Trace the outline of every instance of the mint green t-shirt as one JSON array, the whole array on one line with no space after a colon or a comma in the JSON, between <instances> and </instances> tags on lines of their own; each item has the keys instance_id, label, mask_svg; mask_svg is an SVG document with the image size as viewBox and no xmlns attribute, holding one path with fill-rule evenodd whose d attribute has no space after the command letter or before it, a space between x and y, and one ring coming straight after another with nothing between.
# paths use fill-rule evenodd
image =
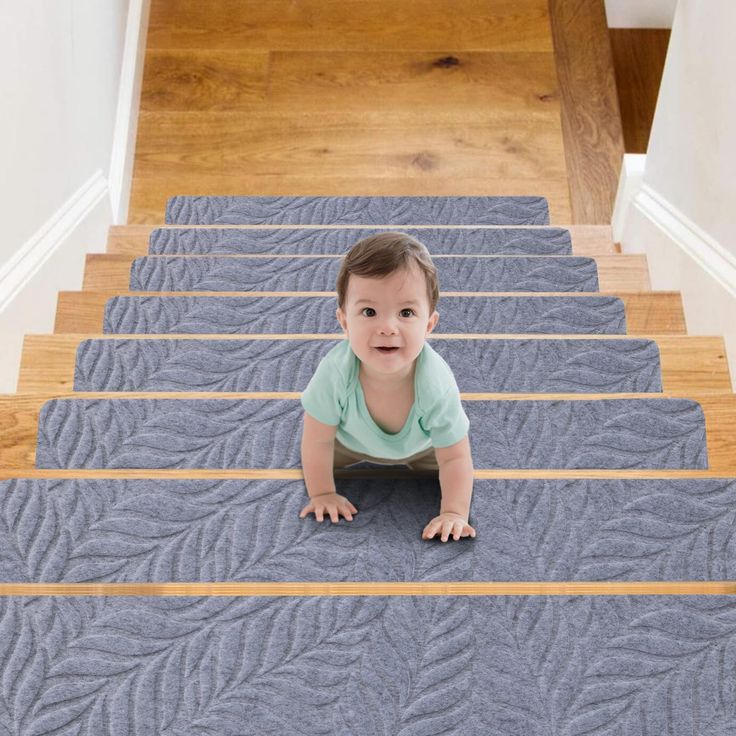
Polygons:
<instances>
[{"instance_id":1,"label":"mint green t-shirt","mask_svg":"<svg viewBox=\"0 0 736 736\"><path fill-rule=\"evenodd\" d=\"M337 427L336 437L346 448L373 457L389 459L403 459L433 447L448 447L460 441L468 432L469 420L463 409L454 375L445 360L426 342L416 360L414 379L414 402L403 428L396 434L384 432L370 416L359 379L359 360L352 350L348 339L344 339L322 358L315 372L301 396L301 403L305 411L322 423Z\"/></svg>"}]
</instances>

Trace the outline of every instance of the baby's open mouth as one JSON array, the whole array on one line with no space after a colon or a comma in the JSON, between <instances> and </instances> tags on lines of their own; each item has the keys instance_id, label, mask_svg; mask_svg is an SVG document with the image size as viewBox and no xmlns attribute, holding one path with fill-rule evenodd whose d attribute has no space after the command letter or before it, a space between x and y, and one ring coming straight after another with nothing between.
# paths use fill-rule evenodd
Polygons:
<instances>
[{"instance_id":1,"label":"baby's open mouth","mask_svg":"<svg viewBox=\"0 0 736 736\"><path fill-rule=\"evenodd\" d=\"M384 347L378 346L380 347L375 348L383 352L392 352L399 349L398 347Z\"/></svg>"}]
</instances>

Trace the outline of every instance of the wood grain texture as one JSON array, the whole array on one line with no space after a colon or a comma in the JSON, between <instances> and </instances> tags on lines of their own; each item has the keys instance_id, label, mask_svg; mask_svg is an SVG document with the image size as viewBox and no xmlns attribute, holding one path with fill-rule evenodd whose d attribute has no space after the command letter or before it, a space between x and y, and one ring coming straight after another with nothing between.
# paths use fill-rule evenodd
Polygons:
<instances>
[{"instance_id":1,"label":"wood grain texture","mask_svg":"<svg viewBox=\"0 0 736 736\"><path fill-rule=\"evenodd\" d=\"M257 2L253 0L154 0L151 9L129 219L133 223L161 222L167 197L177 194L362 195L535 195L548 197L552 222L571 220L555 62L546 0L460 0L452 5L452 21L448 23L448 8L431 0L411 0L399 4L385 0L318 0Z\"/></svg>"},{"instance_id":2,"label":"wood grain texture","mask_svg":"<svg viewBox=\"0 0 736 736\"><path fill-rule=\"evenodd\" d=\"M411 112L419 105L425 106L431 95L440 95L445 106L457 115L472 112L489 119L506 119L513 124L519 117L549 124L559 130L560 123L555 64L551 54L510 52L459 51L449 55L434 51L410 52L390 49L379 51L315 51L311 50L259 52L244 50L220 50L198 49L195 56L188 50L148 49L141 109L147 112L262 112L266 100L269 112L362 112L366 110L366 97L370 98L370 112L390 115Z\"/></svg>"},{"instance_id":3,"label":"wood grain texture","mask_svg":"<svg viewBox=\"0 0 736 736\"><path fill-rule=\"evenodd\" d=\"M366 173L358 177L345 175L341 172L329 176L314 171L303 174L281 173L270 170L256 177L248 175L248 161L244 161L240 167L232 167L214 174L197 173L196 163L192 167L194 173L188 170L175 176L157 173L154 179L133 177L129 222L133 224L159 224L163 222L167 199L172 195L265 196L297 196L305 194L319 196L525 196L547 196L551 220L552 224L572 222L567 184L561 185L559 179L537 179L533 181L516 177L513 168L504 179L493 181L482 176L463 175L459 178L431 177L421 175L412 162L418 154L415 150L411 155L405 154L406 165L402 171L414 166L414 176L380 175L376 172ZM212 149L218 145L210 141L204 154L212 158ZM196 159L196 152L186 154ZM328 143L322 142L320 148L326 147Z\"/></svg>"},{"instance_id":4,"label":"wood grain texture","mask_svg":"<svg viewBox=\"0 0 736 736\"><path fill-rule=\"evenodd\" d=\"M136 399L172 399L201 398L226 400L236 398L250 399L299 398L300 392L220 393L167 393L161 392L116 394L79 392L74 394L48 393L21 394L0 396L0 468L16 470L34 467L39 413L43 404L50 399L61 398L83 399L108 398L121 400ZM736 395L716 392L693 392L657 394L657 398L685 398L697 401L701 404L705 417L709 470L729 474L736 474ZM613 399L610 394L517 394L460 393L461 398L468 401L483 400L495 400L508 401L520 399L549 400L563 399L573 401L593 399ZM617 394L615 398L652 398L646 394Z\"/></svg>"},{"instance_id":5,"label":"wood grain texture","mask_svg":"<svg viewBox=\"0 0 736 736\"><path fill-rule=\"evenodd\" d=\"M652 336L659 347L664 391L693 391L702 390L731 392L732 390L723 337L677 336ZM127 337L96 334L80 335L63 335L27 335L24 344L17 390L24 393L57 391L62 392L73 392L74 372L77 346L85 339L123 339ZM273 335L225 336L217 335L208 339L294 339ZM602 336L572 336L556 335L545 338L570 340L607 339ZM174 335L144 336L127 336L133 339L178 339ZM334 339L341 336L313 335L311 339ZM457 339L485 339L466 335L457 335ZM505 334L500 339L529 339ZM197 335L191 335L184 339L207 339ZM618 336L611 339L626 339L626 336ZM541 338L538 334L533 339Z\"/></svg>"},{"instance_id":6,"label":"wood grain texture","mask_svg":"<svg viewBox=\"0 0 736 736\"><path fill-rule=\"evenodd\" d=\"M143 479L147 478L158 479L301 479L302 473L301 469L239 469L235 470L173 469L154 470L150 469L75 469L71 470L23 468L9 469L0 467L0 481L18 478L45 479L77 478L84 479ZM646 479L659 478L682 479L698 479L730 477L719 471L713 470L613 470L557 469L553 470L523 469L480 470L474 469L474 479L564 479L573 478L596 479L610 478L623 479ZM356 478L384 477L397 478L413 477L421 472L397 469L390 470L378 469L347 469L335 469L335 477Z\"/></svg>"},{"instance_id":7,"label":"wood grain texture","mask_svg":"<svg viewBox=\"0 0 736 736\"><path fill-rule=\"evenodd\" d=\"M585 256L610 255L618 252L612 240L612 233L610 225L573 225L569 226L561 225L570 230L573 255ZM107 242L107 254L139 256L148 254L148 246L150 234L157 226L153 225L123 225L110 227ZM231 226L231 229L261 229L263 226ZM203 226L199 229L209 229L213 226ZM324 226L337 229L341 226ZM533 229L537 226L529 226L525 229ZM493 229L493 225L486 229Z\"/></svg>"},{"instance_id":8,"label":"wood grain texture","mask_svg":"<svg viewBox=\"0 0 736 736\"><path fill-rule=\"evenodd\" d=\"M552 52L546 0L457 0L452 5L451 23L448 14L448 6L432 0L349 0L301 0L297 3L289 0L214 0L204 3L199 0L153 0L151 9L147 47L157 49L209 49L298 50L306 48L324 51L377 51L394 48L417 51L431 49L464 50L483 49L492 50Z\"/></svg>"},{"instance_id":9,"label":"wood grain texture","mask_svg":"<svg viewBox=\"0 0 736 736\"><path fill-rule=\"evenodd\" d=\"M612 292L617 290L634 291L644 291L650 288L649 276L646 255L614 255L593 257L597 265L600 290ZM123 255L97 254L88 254L86 257L83 284L83 290L116 289L123 291L128 289L133 258ZM289 259L293 256L283 255L270 256L275 259ZM316 258L333 258L336 256L312 256ZM244 255L237 258L247 258L256 257ZM213 294L217 292L199 292L203 294ZM199 258L202 256L187 256L191 258ZM439 262L440 256L435 262Z\"/></svg>"},{"instance_id":10,"label":"wood grain texture","mask_svg":"<svg viewBox=\"0 0 736 736\"><path fill-rule=\"evenodd\" d=\"M320 182L341 176L360 183L364 177L380 177L384 180L411 178L421 180L424 194L433 194L434 179L453 185L455 194L466 193L462 177L485 179L485 195L508 194L507 177L518 187L522 181L528 196L545 196L539 180L565 182L566 170L558 112L553 110L537 121L522 112L501 117L485 112L444 108L420 115L417 110L373 111L343 111L326 105L324 109L282 111L267 109L256 115L244 112L140 112L134 174L137 179L163 180L186 176L221 177L228 186L234 177L241 189L245 180L262 186L261 177L319 177ZM306 185L300 193L316 193ZM342 187L341 194L351 194L350 187ZM209 195L222 193L208 186ZM353 183L352 190L364 188Z\"/></svg>"},{"instance_id":11,"label":"wood grain texture","mask_svg":"<svg viewBox=\"0 0 736 736\"><path fill-rule=\"evenodd\" d=\"M562 125L572 207L572 222L591 223L610 223L624 149L623 134L604 4L604 0L549 0L549 5L561 99Z\"/></svg>"},{"instance_id":12,"label":"wood grain texture","mask_svg":"<svg viewBox=\"0 0 736 736\"><path fill-rule=\"evenodd\" d=\"M628 335L666 334L682 334L686 333L683 307L680 293L663 291L649 292L629 292L617 291L612 294L622 299L626 315ZM117 290L99 291L61 291L58 296L54 333L98 333L102 331L104 309L107 299L117 295L141 296L146 295L162 295L166 292L121 292ZM229 295L245 297L253 297L293 295L311 297L322 295L334 296L334 292L242 292ZM564 294L570 297L585 296L580 292ZM455 295L460 292L441 292L441 296ZM596 292L604 296L610 292ZM188 292L177 292L178 297ZM226 295L223 291L216 295ZM518 292L512 296L522 295Z\"/></svg>"},{"instance_id":13,"label":"wood grain texture","mask_svg":"<svg viewBox=\"0 0 736 736\"><path fill-rule=\"evenodd\" d=\"M460 583L237 583L40 583L0 583L0 596L161 596L225 596L229 597L248 596L354 596L442 595L446 596L473 595L645 595L723 595L736 593L736 582L728 581L703 582L516 582Z\"/></svg>"},{"instance_id":14,"label":"wood grain texture","mask_svg":"<svg viewBox=\"0 0 736 736\"><path fill-rule=\"evenodd\" d=\"M646 153L671 32L670 29L627 29L615 28L609 30L616 81L621 114L625 149L627 153Z\"/></svg>"}]
</instances>

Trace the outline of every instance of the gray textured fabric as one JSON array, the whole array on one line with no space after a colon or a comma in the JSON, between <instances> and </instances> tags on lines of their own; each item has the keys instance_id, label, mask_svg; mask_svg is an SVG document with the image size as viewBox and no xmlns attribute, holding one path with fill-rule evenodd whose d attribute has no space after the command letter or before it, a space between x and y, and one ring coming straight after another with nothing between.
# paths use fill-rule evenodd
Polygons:
<instances>
[{"instance_id":1,"label":"gray textured fabric","mask_svg":"<svg viewBox=\"0 0 736 736\"><path fill-rule=\"evenodd\" d=\"M572 255L570 230L559 228L420 228L309 228L289 227L275 229L157 228L152 231L149 238L149 253L153 255L264 254L279 255L302 254L340 255L345 253L360 239L382 232L394 230L408 234L423 243L433 255L446 254Z\"/></svg>"},{"instance_id":2,"label":"gray textured fabric","mask_svg":"<svg viewBox=\"0 0 736 736\"><path fill-rule=\"evenodd\" d=\"M33 597L0 599L0 645L6 696L0 699L0 719L7 734L74 734L78 736L221 736L266 735L373 736L380 734L483 736L582 736L732 736L736 727L736 691L733 685L736 651L736 600L733 596L522 596L134 597Z\"/></svg>"},{"instance_id":3,"label":"gray textured fabric","mask_svg":"<svg viewBox=\"0 0 736 736\"><path fill-rule=\"evenodd\" d=\"M130 334L142 333L147 334L253 334L266 333L283 334L342 333L335 314L337 303L335 296L314 296L273 297L245 296L114 296L106 302L103 328L105 333ZM437 309L441 317L436 331L449 334L493 333L498 334L530 333L585 334L623 334L627 331L623 301L615 296L441 296Z\"/></svg>"},{"instance_id":4,"label":"gray textured fabric","mask_svg":"<svg viewBox=\"0 0 736 736\"><path fill-rule=\"evenodd\" d=\"M343 257L321 257L295 256L286 258L237 256L150 256L135 259L132 264L129 283L131 291L249 291L334 291ZM558 257L494 256L441 256L434 259L442 291L479 292L596 292L599 288L596 262L592 258L569 256Z\"/></svg>"},{"instance_id":5,"label":"gray textured fabric","mask_svg":"<svg viewBox=\"0 0 736 736\"><path fill-rule=\"evenodd\" d=\"M469 519L476 531L476 538L421 540L422 529L439 512L441 493L437 477L353 478L338 475L335 488L359 509L352 521L298 517L308 500L303 480L207 480L31 479L0 482L0 515L7 521L0 539L0 582L344 582L357 581L422 582L455 581L734 580L736 576L736 546L731 543L736 515L736 479L475 480Z\"/></svg>"},{"instance_id":6,"label":"gray textured fabric","mask_svg":"<svg viewBox=\"0 0 736 736\"><path fill-rule=\"evenodd\" d=\"M386 225L549 225L548 201L543 197L432 196L174 196L167 201L165 224L265 224Z\"/></svg>"},{"instance_id":7,"label":"gray textured fabric","mask_svg":"<svg viewBox=\"0 0 736 736\"><path fill-rule=\"evenodd\" d=\"M298 339L283 340L133 339L93 339L80 342L77 351L74 385L76 391L202 391L255 392L303 391L324 355L341 342L343 338L334 340ZM629 393L658 392L662 390L659 350L655 341L640 339L478 339L466 340L430 338L427 343L449 364L461 392L567 393L571 392L604 393L612 392Z\"/></svg>"},{"instance_id":8,"label":"gray textured fabric","mask_svg":"<svg viewBox=\"0 0 736 736\"><path fill-rule=\"evenodd\" d=\"M181 399L57 399L45 403L40 412L36 465L43 468L299 468L303 411L299 399ZM470 423L469 437L475 468L707 468L704 414L699 404L688 399L643 399L462 401Z\"/></svg>"}]
</instances>

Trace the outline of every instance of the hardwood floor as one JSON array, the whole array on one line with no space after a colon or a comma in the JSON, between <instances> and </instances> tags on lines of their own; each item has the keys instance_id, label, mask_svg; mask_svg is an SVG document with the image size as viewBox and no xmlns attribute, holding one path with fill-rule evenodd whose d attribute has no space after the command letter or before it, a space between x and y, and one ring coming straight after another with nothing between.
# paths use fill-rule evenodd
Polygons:
<instances>
[{"instance_id":1,"label":"hardwood floor","mask_svg":"<svg viewBox=\"0 0 736 736\"><path fill-rule=\"evenodd\" d=\"M618 94L620 105L625 147L626 153L646 153L670 36L670 29L609 29Z\"/></svg>"},{"instance_id":2,"label":"hardwood floor","mask_svg":"<svg viewBox=\"0 0 736 736\"><path fill-rule=\"evenodd\" d=\"M624 150L620 114L604 5L597 0L550 0L549 5L555 46L561 101L561 111L572 208L572 222L597 223L610 223Z\"/></svg>"},{"instance_id":3,"label":"hardwood floor","mask_svg":"<svg viewBox=\"0 0 736 736\"><path fill-rule=\"evenodd\" d=\"M178 194L229 194L540 195L548 197L553 222L571 222L557 78L547 0L457 0L448 24L447 7L430 0L393 1L277 0L215 0L205 4L188 0L152 0L129 222L162 223L166 198Z\"/></svg>"}]
</instances>

